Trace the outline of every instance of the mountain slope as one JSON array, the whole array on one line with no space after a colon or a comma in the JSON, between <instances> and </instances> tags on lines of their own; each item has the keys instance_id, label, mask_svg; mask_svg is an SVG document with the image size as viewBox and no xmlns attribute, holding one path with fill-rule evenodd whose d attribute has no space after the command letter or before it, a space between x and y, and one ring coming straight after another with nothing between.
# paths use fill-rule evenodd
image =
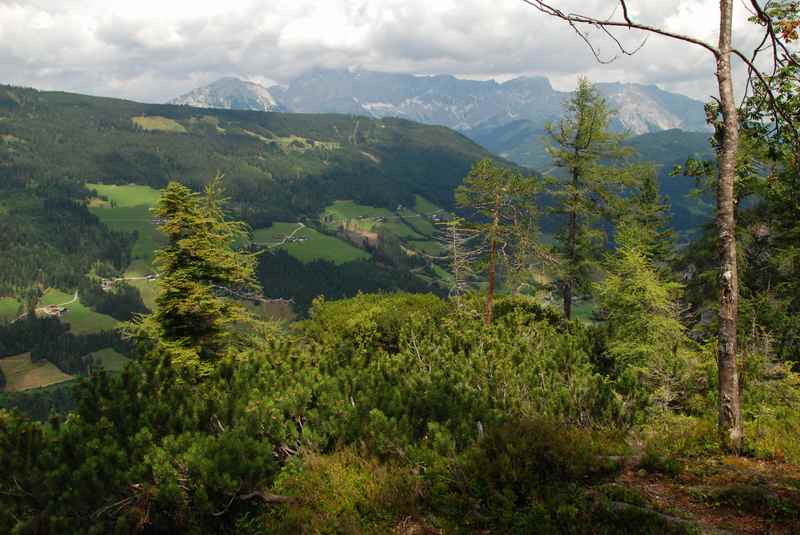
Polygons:
<instances>
[{"instance_id":1,"label":"mountain slope","mask_svg":"<svg viewBox=\"0 0 800 535\"><path fill-rule=\"evenodd\" d=\"M463 136L444 127L428 126L393 118L379 120L339 115L317 115L205 109L182 106L142 104L128 101L0 86L0 135L4 140L0 157L2 187L23 187L27 182L48 177L77 185L86 180L115 183L139 183L159 187L175 177L198 187L219 171L227 176L228 190L247 218L289 220L318 213L333 200L345 198L372 205L394 208L398 204L412 204L415 192L445 207L452 204L452 192L474 161L490 154Z\"/></svg>"}]
</instances>

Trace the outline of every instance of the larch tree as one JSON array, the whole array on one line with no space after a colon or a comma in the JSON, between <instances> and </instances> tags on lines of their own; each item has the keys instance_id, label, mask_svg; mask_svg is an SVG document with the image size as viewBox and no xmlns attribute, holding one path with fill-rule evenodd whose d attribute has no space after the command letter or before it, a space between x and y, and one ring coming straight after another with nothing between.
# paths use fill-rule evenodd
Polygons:
<instances>
[{"instance_id":1,"label":"larch tree","mask_svg":"<svg viewBox=\"0 0 800 535\"><path fill-rule=\"evenodd\" d=\"M566 22L589 47L598 60L606 64L614 59L603 61L584 28L597 28L612 41L622 54L633 55L645 44L646 39L633 49L629 49L615 33L616 29L637 30L646 34L653 34L702 48L711 54L715 60L717 85L719 97L715 112L722 116L720 121L713 117L718 140L718 169L716 195L717 204L716 219L719 253L719 297L718 358L719 426L721 442L724 448L734 453L741 453L743 445L739 379L737 364L737 326L739 287L737 268L735 206L734 187L737 171L737 157L739 130L739 117L734 94L731 61L734 55L747 65L751 84L761 86L768 107L776 119L782 115L779 101L767 80L781 69L780 60L786 48L783 42L796 26L790 23L775 27L769 14L771 1L759 5L759 0L749 0L742 2L764 29L763 41L748 55L732 46L733 0L719 0L718 39L716 43L636 21L630 13L626 0L608 1L617 8L610 18L600 18L584 14L566 12L556 7L556 2L541 0L521 0L543 13ZM760 69L757 65L757 58L763 51L768 66ZM773 2L782 5L784 1Z\"/></svg>"},{"instance_id":2,"label":"larch tree","mask_svg":"<svg viewBox=\"0 0 800 535\"><path fill-rule=\"evenodd\" d=\"M675 238L674 233L670 227L670 219L669 204L660 193L655 168L651 166L642 169L642 176L634 194L628 199L622 211L620 227L634 225L640 235L644 254L657 265L662 266L672 259L675 246Z\"/></svg>"},{"instance_id":3,"label":"larch tree","mask_svg":"<svg viewBox=\"0 0 800 535\"><path fill-rule=\"evenodd\" d=\"M566 219L565 227L556 236L556 250L561 259L557 285L562 293L564 317L571 320L573 299L577 290L588 290L592 273L597 267L606 243L605 223L610 222L618 210L621 188L631 177L632 168L621 161L632 154L631 149L621 145L626 135L612 132L609 128L613 113L589 81L581 78L574 96L566 102L564 117L556 124L547 124L545 128L547 151L556 167L562 170L566 176L553 179L550 193L557 201L552 211Z\"/></svg>"},{"instance_id":4,"label":"larch tree","mask_svg":"<svg viewBox=\"0 0 800 535\"><path fill-rule=\"evenodd\" d=\"M484 311L484 322L488 325L492 323L494 294L496 287L498 266L500 257L507 258L522 241L515 231L524 228L529 232L534 232L532 222L521 227L520 220L533 221L536 208L535 196L538 191L538 184L535 180L508 169L501 168L489 159L483 159L476 163L465 178L463 184L456 189L455 195L457 204L461 207L474 211L485 222L477 223L476 228L484 239L488 253L487 268L487 293Z\"/></svg>"}]
</instances>

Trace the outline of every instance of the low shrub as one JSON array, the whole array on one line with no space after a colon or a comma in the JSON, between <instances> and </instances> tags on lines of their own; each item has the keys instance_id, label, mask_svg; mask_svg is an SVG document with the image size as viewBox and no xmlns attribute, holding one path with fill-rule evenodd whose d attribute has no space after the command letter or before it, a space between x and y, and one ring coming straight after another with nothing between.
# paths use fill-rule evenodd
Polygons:
<instances>
[{"instance_id":1,"label":"low shrub","mask_svg":"<svg viewBox=\"0 0 800 535\"><path fill-rule=\"evenodd\" d=\"M288 463L277 477L273 488L275 493L295 497L290 503L274 508L265 515L263 533L290 534L310 533L319 534L387 534L404 519L417 515L423 490L421 478L405 467L394 464L381 464L376 460L361 456L351 449L344 449L327 456L311 453L306 453Z\"/></svg>"}]
</instances>

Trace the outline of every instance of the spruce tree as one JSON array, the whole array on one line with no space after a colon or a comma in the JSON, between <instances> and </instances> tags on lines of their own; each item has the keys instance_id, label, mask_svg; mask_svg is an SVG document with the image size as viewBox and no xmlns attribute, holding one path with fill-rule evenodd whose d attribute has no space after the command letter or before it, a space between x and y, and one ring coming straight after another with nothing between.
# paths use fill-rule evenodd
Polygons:
<instances>
[{"instance_id":1,"label":"spruce tree","mask_svg":"<svg viewBox=\"0 0 800 535\"><path fill-rule=\"evenodd\" d=\"M249 320L249 314L236 298L251 296L259 288L254 278L255 256L235 249L246 240L247 228L243 223L226 221L223 208L222 183L219 175L209 183L202 195L177 182L170 182L153 213L159 227L167 239L167 245L155 254L155 266L159 274L159 293L155 312L132 325L131 335L149 344L148 353L169 358L172 364L188 377L198 378L209 375L218 360L226 353L236 350L236 325Z\"/></svg>"}]
</instances>

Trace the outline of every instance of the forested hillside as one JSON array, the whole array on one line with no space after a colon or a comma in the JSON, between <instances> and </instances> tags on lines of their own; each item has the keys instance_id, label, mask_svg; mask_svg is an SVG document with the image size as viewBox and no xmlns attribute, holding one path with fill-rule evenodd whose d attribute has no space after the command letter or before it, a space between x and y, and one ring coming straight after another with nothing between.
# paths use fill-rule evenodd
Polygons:
<instances>
[{"instance_id":1,"label":"forested hillside","mask_svg":"<svg viewBox=\"0 0 800 535\"><path fill-rule=\"evenodd\" d=\"M74 289L96 260L120 272L128 267L133 236L107 230L89 211L86 204L92 195L85 183L142 184L158 189L173 177L196 189L218 173L224 174L234 213L255 228L269 227L273 222L315 218L336 199L350 199L364 205L394 209L399 205L414 206L416 194L443 206L452 206L452 191L475 160L487 155L486 151L460 135L442 127L425 126L398 119L372 120L341 115L297 115L240 111L202 110L180 106L153 105L0 85L0 247L5 253L0 261L0 294L8 295L44 277L46 285Z\"/></svg>"},{"instance_id":2,"label":"forested hillside","mask_svg":"<svg viewBox=\"0 0 800 535\"><path fill-rule=\"evenodd\" d=\"M200 110L183 106L153 105L64 93L45 92L6 86L0 87L0 134L3 144L1 167L4 188L28 185L50 178L80 184L84 182L139 183L160 187L174 177L196 187L218 172L228 175L229 194L237 203L237 211L250 223L261 223L315 213L335 199L345 198L371 205L393 208L398 204L412 204L415 192L441 204L452 203L451 193L474 160L487 155L485 150L447 128L426 126L399 119L372 120L344 115L287 114L217 110Z\"/></svg>"}]
</instances>

